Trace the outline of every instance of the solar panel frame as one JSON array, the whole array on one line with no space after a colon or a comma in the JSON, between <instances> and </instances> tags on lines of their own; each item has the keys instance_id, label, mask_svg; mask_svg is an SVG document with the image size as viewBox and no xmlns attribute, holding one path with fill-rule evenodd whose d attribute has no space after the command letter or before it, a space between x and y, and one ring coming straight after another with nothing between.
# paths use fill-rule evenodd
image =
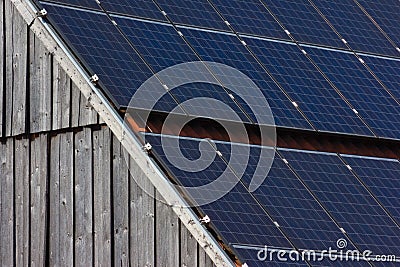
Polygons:
<instances>
[{"instance_id":1,"label":"solar panel frame","mask_svg":"<svg viewBox=\"0 0 400 267\"><path fill-rule=\"evenodd\" d=\"M167 22L166 18L158 8L158 6L151 0L137 0L133 1L125 0L101 0L101 5L106 11L111 13L137 17L159 21Z\"/></svg>"}]
</instances>

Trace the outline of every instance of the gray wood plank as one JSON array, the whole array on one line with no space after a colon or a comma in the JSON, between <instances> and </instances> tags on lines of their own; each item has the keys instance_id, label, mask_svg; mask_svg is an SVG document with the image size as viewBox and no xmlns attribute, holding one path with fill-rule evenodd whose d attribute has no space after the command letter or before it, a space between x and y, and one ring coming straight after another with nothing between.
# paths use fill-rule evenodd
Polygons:
<instances>
[{"instance_id":1,"label":"gray wood plank","mask_svg":"<svg viewBox=\"0 0 400 267\"><path fill-rule=\"evenodd\" d=\"M81 100L80 101L81 95L81 93L79 89L76 84L72 82L71 87L71 127L78 127L79 125L80 110L80 106Z\"/></svg>"},{"instance_id":2,"label":"gray wood plank","mask_svg":"<svg viewBox=\"0 0 400 267\"><path fill-rule=\"evenodd\" d=\"M154 244L155 227L154 216L154 210L155 200L150 193L155 193L155 188L136 163L131 158L130 163L130 194L131 198L130 205L130 240L131 244L130 248L130 266L154 266Z\"/></svg>"},{"instance_id":3,"label":"gray wood plank","mask_svg":"<svg viewBox=\"0 0 400 267\"><path fill-rule=\"evenodd\" d=\"M6 136L17 135L25 132L26 124L26 91L27 49L27 44L28 36L26 23L10 1L7 0L5 5L6 41L6 103L4 103L6 107Z\"/></svg>"},{"instance_id":4,"label":"gray wood plank","mask_svg":"<svg viewBox=\"0 0 400 267\"><path fill-rule=\"evenodd\" d=\"M72 101L71 99L72 105L72 127L92 125L94 124L98 124L98 117L97 113L93 108L85 97L80 91L78 87L73 83L72 86Z\"/></svg>"},{"instance_id":5,"label":"gray wood plank","mask_svg":"<svg viewBox=\"0 0 400 267\"><path fill-rule=\"evenodd\" d=\"M196 266L198 261L197 256L197 243L196 239L192 236L185 226L180 222L181 225L180 230L180 236L181 256L180 254L181 260L181 266L183 267L187 267Z\"/></svg>"},{"instance_id":6,"label":"gray wood plank","mask_svg":"<svg viewBox=\"0 0 400 267\"><path fill-rule=\"evenodd\" d=\"M9 138L6 143L0 144L0 178L0 190L1 194L0 199L0 244L1 242L0 251L0 266L12 266L13 264L14 249L13 244L13 223L14 225L13 216L14 209L13 204L14 193L13 186L14 186L13 179L14 178L13 165L14 156L13 149L13 139Z\"/></svg>"},{"instance_id":7,"label":"gray wood plank","mask_svg":"<svg viewBox=\"0 0 400 267\"><path fill-rule=\"evenodd\" d=\"M74 177L73 173L74 169L73 165L74 159L74 139L72 131L67 133L60 134L59 150L60 154L59 159L59 208L60 206L59 215L59 252L60 266L72 266L74 261L73 253L74 249L74 237L73 233L74 217L73 211L74 207Z\"/></svg>"},{"instance_id":8,"label":"gray wood plank","mask_svg":"<svg viewBox=\"0 0 400 267\"><path fill-rule=\"evenodd\" d=\"M30 104L30 131L34 133L51 130L51 109L52 93L51 72L52 74L51 63L52 59L51 55L40 40L30 31L30 94L29 98Z\"/></svg>"},{"instance_id":9,"label":"gray wood plank","mask_svg":"<svg viewBox=\"0 0 400 267\"><path fill-rule=\"evenodd\" d=\"M108 127L102 127L101 130L93 132L93 151L94 185L94 229L95 233L94 238L95 252L94 266L111 266L111 185L110 181L111 173L111 133Z\"/></svg>"},{"instance_id":10,"label":"gray wood plank","mask_svg":"<svg viewBox=\"0 0 400 267\"><path fill-rule=\"evenodd\" d=\"M52 129L54 130L66 128L70 127L71 93L71 80L59 64L53 59L53 107Z\"/></svg>"},{"instance_id":11,"label":"gray wood plank","mask_svg":"<svg viewBox=\"0 0 400 267\"><path fill-rule=\"evenodd\" d=\"M156 249L155 256L157 260L156 262L156 266L179 266L179 219L170 207L164 203L160 201L156 201L156 210L155 214L156 218ZM161 195L157 192L157 199L162 199Z\"/></svg>"},{"instance_id":12,"label":"gray wood plank","mask_svg":"<svg viewBox=\"0 0 400 267\"><path fill-rule=\"evenodd\" d=\"M4 28L5 26L5 22L4 1L1 1L0 10L0 14L1 18L0 25L0 57L1 61L0 68L0 117L0 137L4 136L3 135L3 124L6 122L3 122L3 115L5 111L5 103L3 103L3 95L5 91L4 83L6 75L6 68L4 67L6 62L6 56L4 52L4 48L5 44L4 40L5 36Z\"/></svg>"},{"instance_id":13,"label":"gray wood plank","mask_svg":"<svg viewBox=\"0 0 400 267\"><path fill-rule=\"evenodd\" d=\"M198 267L211 267L215 266L211 259L210 258L204 250L198 244Z\"/></svg>"},{"instance_id":14,"label":"gray wood plank","mask_svg":"<svg viewBox=\"0 0 400 267\"><path fill-rule=\"evenodd\" d=\"M75 245L75 255L74 264L77 266L90 266L93 262L93 221L92 184L93 180L92 173L92 166L93 162L92 155L92 133L90 128L84 128L83 130L75 134L75 177L74 181L75 189L74 213L75 217L75 231L74 235Z\"/></svg>"},{"instance_id":15,"label":"gray wood plank","mask_svg":"<svg viewBox=\"0 0 400 267\"><path fill-rule=\"evenodd\" d=\"M29 139L15 139L15 212L15 227L16 249L15 253L16 255L16 266L28 266L29 260L29 248L30 244L29 239L29 227L30 223L29 218L29 193L30 189L29 187L30 183L29 168L29 156L30 152L29 147Z\"/></svg>"},{"instance_id":16,"label":"gray wood plank","mask_svg":"<svg viewBox=\"0 0 400 267\"><path fill-rule=\"evenodd\" d=\"M47 135L41 134L31 140L31 182L30 187L31 197L30 201L31 205L31 217L30 240L32 245L31 248L31 265L36 266L43 266L45 262L45 252L47 240L46 235L46 219L47 203L46 198L48 193L47 190L47 184L48 168L47 159L48 155L47 146Z\"/></svg>"},{"instance_id":17,"label":"gray wood plank","mask_svg":"<svg viewBox=\"0 0 400 267\"><path fill-rule=\"evenodd\" d=\"M113 208L114 212L113 216L114 222L114 265L119 266L127 266L129 261L129 230L128 232L129 224L129 202L128 167L127 162L124 157L122 147L118 139L114 137L112 138L113 144Z\"/></svg>"}]
</instances>

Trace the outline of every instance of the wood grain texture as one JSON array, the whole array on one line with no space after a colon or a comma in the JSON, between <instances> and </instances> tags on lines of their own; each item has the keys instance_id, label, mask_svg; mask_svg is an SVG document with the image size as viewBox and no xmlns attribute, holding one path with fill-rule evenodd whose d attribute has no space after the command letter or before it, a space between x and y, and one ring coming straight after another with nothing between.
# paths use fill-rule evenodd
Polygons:
<instances>
[{"instance_id":1,"label":"wood grain texture","mask_svg":"<svg viewBox=\"0 0 400 267\"><path fill-rule=\"evenodd\" d=\"M53 67L52 71L53 79L53 88L52 111L52 129L54 130L67 128L70 126L71 98L71 80L65 72L60 65L53 60Z\"/></svg>"},{"instance_id":2,"label":"wood grain texture","mask_svg":"<svg viewBox=\"0 0 400 267\"><path fill-rule=\"evenodd\" d=\"M74 251L75 255L74 262L75 266L90 266L93 262L93 214L92 191L93 176L92 175L92 133L90 128L85 128L81 131L76 133L74 138L75 146L74 163L75 165L74 170L75 174L74 179L74 191L75 195L74 204L74 214L75 221L74 244L75 246Z\"/></svg>"},{"instance_id":3,"label":"wood grain texture","mask_svg":"<svg viewBox=\"0 0 400 267\"><path fill-rule=\"evenodd\" d=\"M95 247L94 252L95 256L94 263L95 266L110 266L112 262L111 251L111 185L110 181L111 171L111 133L108 127L103 127L99 130L93 132L93 157L94 179L94 245Z\"/></svg>"},{"instance_id":4,"label":"wood grain texture","mask_svg":"<svg viewBox=\"0 0 400 267\"><path fill-rule=\"evenodd\" d=\"M16 241L15 252L16 257L15 266L27 266L29 262L29 252L30 246L29 237L30 215L29 213L30 209L30 201L29 197L30 193L29 156L30 152L29 139L15 139L15 151L14 155L15 161L15 229L15 243Z\"/></svg>"},{"instance_id":5,"label":"wood grain texture","mask_svg":"<svg viewBox=\"0 0 400 267\"><path fill-rule=\"evenodd\" d=\"M185 227L182 223L181 225L180 230L180 238L181 266L184 267L196 266L198 261L197 257L198 255L197 246L197 242L195 239Z\"/></svg>"},{"instance_id":6,"label":"wood grain texture","mask_svg":"<svg viewBox=\"0 0 400 267\"><path fill-rule=\"evenodd\" d=\"M2 0L0 6L0 15L1 19L0 24L0 57L1 61L0 66L0 112L1 110L0 119L0 137L4 136L3 135L3 124L5 127L5 121L3 121L5 105L4 99L5 89L4 83L6 79L6 54L4 49L5 47L5 30L4 32L5 24L5 14L4 10L5 6L5 0Z\"/></svg>"},{"instance_id":7,"label":"wood grain texture","mask_svg":"<svg viewBox=\"0 0 400 267\"><path fill-rule=\"evenodd\" d=\"M31 248L31 265L38 266L43 266L45 262L46 250L46 245L47 241L46 236L47 222L46 218L47 206L47 183L49 167L47 163L48 158L47 141L47 134L42 134L34 137L31 141L31 160L30 165L31 171L30 196L31 210L30 240L32 245Z\"/></svg>"}]
</instances>

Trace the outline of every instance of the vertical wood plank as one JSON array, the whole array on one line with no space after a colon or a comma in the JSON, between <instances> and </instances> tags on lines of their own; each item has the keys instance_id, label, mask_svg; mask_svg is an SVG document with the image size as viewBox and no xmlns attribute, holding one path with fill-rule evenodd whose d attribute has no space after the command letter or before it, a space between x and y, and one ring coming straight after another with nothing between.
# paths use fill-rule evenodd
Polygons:
<instances>
[{"instance_id":1,"label":"vertical wood plank","mask_svg":"<svg viewBox=\"0 0 400 267\"><path fill-rule=\"evenodd\" d=\"M50 252L50 257L49 261L51 266L60 265L60 257L59 253L60 245L60 213L59 215L60 207L60 135L56 135L58 136L51 137L50 154L50 170L49 191L50 203L49 201L50 217L49 223L50 231L50 238L49 242Z\"/></svg>"},{"instance_id":2,"label":"vertical wood plank","mask_svg":"<svg viewBox=\"0 0 400 267\"><path fill-rule=\"evenodd\" d=\"M1 194L0 199L0 240L1 244L0 251L0 266L12 266L13 264L14 249L13 242L13 223L14 225L13 216L14 211L13 204L14 193L13 186L14 186L13 179L14 178L13 165L14 156L13 149L13 139L9 138L5 143L0 144L0 164L1 162L0 171L0 190Z\"/></svg>"},{"instance_id":3,"label":"vertical wood plank","mask_svg":"<svg viewBox=\"0 0 400 267\"><path fill-rule=\"evenodd\" d=\"M47 204L46 198L48 193L47 188L48 165L47 162L48 157L47 144L47 135L42 134L32 140L31 141L31 190L31 225L30 229L31 241L31 265L36 266L43 266L45 262L46 248L47 239L46 238L46 232L47 222L46 218Z\"/></svg>"},{"instance_id":4,"label":"vertical wood plank","mask_svg":"<svg viewBox=\"0 0 400 267\"><path fill-rule=\"evenodd\" d=\"M129 248L129 233L128 229L129 225L129 200L128 167L127 162L124 157L122 147L117 138L113 137L113 187L113 205L114 215L113 213L114 221L114 265L119 266L128 266Z\"/></svg>"},{"instance_id":5,"label":"vertical wood plank","mask_svg":"<svg viewBox=\"0 0 400 267\"><path fill-rule=\"evenodd\" d=\"M149 194L154 193L155 189L150 181L133 160L130 160L130 194L131 198L130 207L130 240L131 244L130 248L130 266L154 266L154 239L155 231L154 212L155 199Z\"/></svg>"},{"instance_id":6,"label":"vertical wood plank","mask_svg":"<svg viewBox=\"0 0 400 267\"><path fill-rule=\"evenodd\" d=\"M52 71L51 67L52 58L49 52L38 38L30 31L30 105L30 131L34 133L43 131L47 131L51 129L51 98L52 90L51 75Z\"/></svg>"},{"instance_id":7,"label":"vertical wood plank","mask_svg":"<svg viewBox=\"0 0 400 267\"><path fill-rule=\"evenodd\" d=\"M183 267L187 267L196 266L198 261L197 256L197 243L196 239L192 236L185 226L180 222L181 225L180 230L180 242L181 250L180 248L181 254L181 266Z\"/></svg>"},{"instance_id":8,"label":"vertical wood plank","mask_svg":"<svg viewBox=\"0 0 400 267\"><path fill-rule=\"evenodd\" d=\"M0 4L0 14L1 18L0 25L0 60L1 58L0 67L0 137L4 136L3 135L3 126L5 122L3 120L5 110L4 101L3 103L5 90L4 84L6 75L6 56L4 52L5 40L5 34L4 30L5 24L5 14L4 10L5 4L5 0L3 0Z\"/></svg>"},{"instance_id":9,"label":"vertical wood plank","mask_svg":"<svg viewBox=\"0 0 400 267\"><path fill-rule=\"evenodd\" d=\"M60 143L59 172L59 196L60 206L59 214L60 218L59 231L59 248L60 266L72 266L74 261L73 253L74 249L74 236L73 232L74 218L73 212L74 206L74 168L73 164L74 160L74 139L72 131L64 134L60 134Z\"/></svg>"},{"instance_id":10,"label":"vertical wood plank","mask_svg":"<svg viewBox=\"0 0 400 267\"><path fill-rule=\"evenodd\" d=\"M29 139L17 139L15 142L15 210L15 228L16 250L15 252L16 256L16 266L28 266L29 260L29 227L30 223L29 218L29 190L30 192L29 184L30 180L29 171Z\"/></svg>"},{"instance_id":11,"label":"vertical wood plank","mask_svg":"<svg viewBox=\"0 0 400 267\"><path fill-rule=\"evenodd\" d=\"M198 267L211 267L215 266L210 258L204 250L199 246L198 247L199 252Z\"/></svg>"},{"instance_id":12,"label":"vertical wood plank","mask_svg":"<svg viewBox=\"0 0 400 267\"><path fill-rule=\"evenodd\" d=\"M102 127L101 130L93 132L93 155L94 177L94 229L95 233L94 237L95 253L94 266L111 266L111 216L110 212L111 208L111 185L110 181L111 173L111 134L108 127Z\"/></svg>"},{"instance_id":13,"label":"vertical wood plank","mask_svg":"<svg viewBox=\"0 0 400 267\"><path fill-rule=\"evenodd\" d=\"M54 130L66 128L70 127L71 93L71 80L65 72L57 62L53 59L53 105L53 109L52 129Z\"/></svg>"},{"instance_id":14,"label":"vertical wood plank","mask_svg":"<svg viewBox=\"0 0 400 267\"><path fill-rule=\"evenodd\" d=\"M25 132L26 118L26 102L27 56L27 45L28 35L27 26L24 20L9 0L6 0L5 10L6 36L6 101L5 105L6 119L6 136L17 135Z\"/></svg>"},{"instance_id":15,"label":"vertical wood plank","mask_svg":"<svg viewBox=\"0 0 400 267\"><path fill-rule=\"evenodd\" d=\"M81 95L81 93L79 89L76 84L72 82L71 87L71 127L78 127L79 125L80 110L80 106L81 100L80 101Z\"/></svg>"},{"instance_id":16,"label":"vertical wood plank","mask_svg":"<svg viewBox=\"0 0 400 267\"><path fill-rule=\"evenodd\" d=\"M98 114L93 108L85 97L80 91L78 87L74 84L72 84L72 101L71 99L72 105L72 127L85 126L89 125L98 124Z\"/></svg>"},{"instance_id":17,"label":"vertical wood plank","mask_svg":"<svg viewBox=\"0 0 400 267\"><path fill-rule=\"evenodd\" d=\"M91 266L93 262L93 230L92 225L93 221L92 184L93 179L92 174L92 136L91 129L85 127L83 131L77 132L75 136L75 185L75 199L74 203L75 219L75 231L74 235L75 245L75 257L74 262L76 266Z\"/></svg>"},{"instance_id":18,"label":"vertical wood plank","mask_svg":"<svg viewBox=\"0 0 400 267\"><path fill-rule=\"evenodd\" d=\"M178 266L179 264L179 219L170 207L164 203L156 200L156 214L155 212L156 220L156 252L155 256L157 260L156 266ZM161 196L157 191L158 199L161 199Z\"/></svg>"}]
</instances>

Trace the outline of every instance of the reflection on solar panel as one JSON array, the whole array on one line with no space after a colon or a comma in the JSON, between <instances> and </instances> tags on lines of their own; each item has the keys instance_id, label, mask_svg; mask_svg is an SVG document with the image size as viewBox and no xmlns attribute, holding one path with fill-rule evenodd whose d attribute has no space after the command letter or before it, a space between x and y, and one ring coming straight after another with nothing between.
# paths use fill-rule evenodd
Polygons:
<instances>
[{"instance_id":1,"label":"reflection on solar panel","mask_svg":"<svg viewBox=\"0 0 400 267\"><path fill-rule=\"evenodd\" d=\"M277 17L278 19L284 26L294 37L297 41L301 42L317 44L333 47L346 48L344 44L336 34L312 6L309 2L305 1L289 0L263 0L266 4Z\"/></svg>"},{"instance_id":2,"label":"reflection on solar panel","mask_svg":"<svg viewBox=\"0 0 400 267\"><path fill-rule=\"evenodd\" d=\"M94 9L101 10L100 6L95 2L97 1L89 0L51 0L51 2L68 5L80 7L89 8Z\"/></svg>"},{"instance_id":3,"label":"reflection on solar panel","mask_svg":"<svg viewBox=\"0 0 400 267\"><path fill-rule=\"evenodd\" d=\"M336 29L350 45L354 50L363 51L385 55L400 56L400 54L391 44L373 23L368 18L356 4L353 0L343 0L339 2L327 0L313 0L314 3L333 25Z\"/></svg>"},{"instance_id":4,"label":"reflection on solar panel","mask_svg":"<svg viewBox=\"0 0 400 267\"><path fill-rule=\"evenodd\" d=\"M101 0L100 2L102 6L106 11L114 13L123 14L130 16L140 17L145 18L163 21L166 21L166 18L164 16L154 3L153 1L149 0L137 0L133 1L125 0Z\"/></svg>"},{"instance_id":5,"label":"reflection on solar panel","mask_svg":"<svg viewBox=\"0 0 400 267\"><path fill-rule=\"evenodd\" d=\"M400 163L396 160L349 156L344 155L343 158L349 164L356 174L366 185L396 220L399 225L400 223Z\"/></svg>"},{"instance_id":6,"label":"reflection on solar panel","mask_svg":"<svg viewBox=\"0 0 400 267\"><path fill-rule=\"evenodd\" d=\"M389 35L390 39L394 41L400 47L400 30L398 26L398 22L400 21L400 6L398 0L387 0L383 1L367 0L357 0L366 11L373 19L385 32L385 33Z\"/></svg>"},{"instance_id":7,"label":"reflection on solar panel","mask_svg":"<svg viewBox=\"0 0 400 267\"><path fill-rule=\"evenodd\" d=\"M222 30L227 31L230 30L218 14L208 2L207 0L200 0L196 1L186 0L157 0L157 2L160 6L167 14L169 16L173 23L187 25L191 25L205 28Z\"/></svg>"},{"instance_id":8,"label":"reflection on solar panel","mask_svg":"<svg viewBox=\"0 0 400 267\"><path fill-rule=\"evenodd\" d=\"M366 250L370 250L375 254L391 254L400 255L400 250L397 244L400 244L400 228L387 215L384 210L376 201L343 163L336 154L294 152L294 151L281 150L281 152L290 164L316 196L331 214L348 235L362 251Z\"/></svg>"},{"instance_id":9,"label":"reflection on solar panel","mask_svg":"<svg viewBox=\"0 0 400 267\"><path fill-rule=\"evenodd\" d=\"M274 115L276 125L284 125L289 127L309 129L310 127L306 121L274 83L257 63L251 55L234 35L223 34L209 31L194 30L186 28L180 28L183 34L203 60L223 63L233 67L241 71L254 81L264 94L268 101ZM253 112L247 108L246 110L250 115ZM246 88L241 89L246 91ZM244 108L246 106L243 102Z\"/></svg>"},{"instance_id":10,"label":"reflection on solar panel","mask_svg":"<svg viewBox=\"0 0 400 267\"><path fill-rule=\"evenodd\" d=\"M324 131L335 132L350 133L364 135L372 135L368 129L352 110L340 97L331 86L306 57L302 53L298 47L294 45L272 42L256 39L245 38L245 40L257 56L279 82L287 93L298 103L300 107L318 130Z\"/></svg>"},{"instance_id":11,"label":"reflection on solar panel","mask_svg":"<svg viewBox=\"0 0 400 267\"><path fill-rule=\"evenodd\" d=\"M268 11L260 1L256 0L245 1L241 0L228 1L224 0L214 0L212 1L224 17L237 32L255 35L284 39L289 39L288 35L284 31L268 12Z\"/></svg>"},{"instance_id":12,"label":"reflection on solar panel","mask_svg":"<svg viewBox=\"0 0 400 267\"><path fill-rule=\"evenodd\" d=\"M339 89L365 120L368 125L376 132L378 136L392 138L399 138L400 134L400 106L384 89L358 60L353 54L319 49L310 48L307 50L311 57L329 78Z\"/></svg>"}]
</instances>

